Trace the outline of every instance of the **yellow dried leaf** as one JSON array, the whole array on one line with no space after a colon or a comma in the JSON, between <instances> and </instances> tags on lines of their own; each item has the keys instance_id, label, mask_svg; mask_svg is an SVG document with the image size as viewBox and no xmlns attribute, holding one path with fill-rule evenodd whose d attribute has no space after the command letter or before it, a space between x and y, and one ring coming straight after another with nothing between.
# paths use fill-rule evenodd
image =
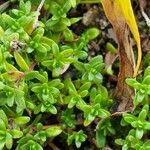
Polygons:
<instances>
[{"instance_id":1,"label":"yellow dried leaf","mask_svg":"<svg viewBox=\"0 0 150 150\"><path fill-rule=\"evenodd\" d=\"M24 30L29 34L27 35L31 35L34 29L33 27L34 21L35 20L32 20L28 23L30 24L27 24L24 28Z\"/></svg>"},{"instance_id":2,"label":"yellow dried leaf","mask_svg":"<svg viewBox=\"0 0 150 150\"><path fill-rule=\"evenodd\" d=\"M142 54L141 51L141 45L139 33L135 18L132 7L131 2L131 0L101 0L102 4L107 17L113 25L114 23L115 25L115 27L122 25L121 22L125 21L125 22L129 27L132 33L137 45L138 51L138 57L136 67L134 71L133 77L135 77L137 76L141 61ZM112 8L116 8L114 9L112 11ZM109 6L114 5L111 7ZM116 23L113 22L117 21L116 22Z\"/></svg>"},{"instance_id":3,"label":"yellow dried leaf","mask_svg":"<svg viewBox=\"0 0 150 150\"><path fill-rule=\"evenodd\" d=\"M5 67L6 71L18 71L17 68L16 68L11 64L6 61L5 62Z\"/></svg>"},{"instance_id":4,"label":"yellow dried leaf","mask_svg":"<svg viewBox=\"0 0 150 150\"><path fill-rule=\"evenodd\" d=\"M117 0L119 5L120 5L120 7L122 11L127 24L128 24L129 27L133 35L137 45L138 51L138 58L136 68L135 68L133 77L136 77L137 76L141 61L142 54L141 51L141 43L138 29L137 25L133 11L131 3L131 0Z\"/></svg>"},{"instance_id":5,"label":"yellow dried leaf","mask_svg":"<svg viewBox=\"0 0 150 150\"><path fill-rule=\"evenodd\" d=\"M8 71L8 72L1 74L1 77L7 80L11 81L15 81L19 79L23 76L24 76L24 73L19 71Z\"/></svg>"}]
</instances>

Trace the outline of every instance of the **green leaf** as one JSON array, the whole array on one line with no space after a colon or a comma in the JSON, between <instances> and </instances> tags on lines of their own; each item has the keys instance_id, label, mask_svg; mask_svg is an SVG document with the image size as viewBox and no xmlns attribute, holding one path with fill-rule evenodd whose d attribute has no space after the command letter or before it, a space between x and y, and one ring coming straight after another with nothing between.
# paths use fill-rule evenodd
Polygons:
<instances>
[{"instance_id":1,"label":"green leaf","mask_svg":"<svg viewBox=\"0 0 150 150\"><path fill-rule=\"evenodd\" d=\"M25 61L19 53L18 51L14 51L14 56L16 61L20 68L24 71L29 71L29 67L26 63Z\"/></svg>"},{"instance_id":2,"label":"green leaf","mask_svg":"<svg viewBox=\"0 0 150 150\"><path fill-rule=\"evenodd\" d=\"M141 139L144 133L143 129L137 128L136 131L136 137L137 139Z\"/></svg>"},{"instance_id":3,"label":"green leaf","mask_svg":"<svg viewBox=\"0 0 150 150\"><path fill-rule=\"evenodd\" d=\"M102 130L96 130L96 144L98 148L103 148L105 146L106 142L106 136L104 135L104 131Z\"/></svg>"},{"instance_id":4,"label":"green leaf","mask_svg":"<svg viewBox=\"0 0 150 150\"><path fill-rule=\"evenodd\" d=\"M0 39L3 37L4 31L2 27L0 25Z\"/></svg>"},{"instance_id":5,"label":"green leaf","mask_svg":"<svg viewBox=\"0 0 150 150\"><path fill-rule=\"evenodd\" d=\"M75 55L78 59L85 60L88 56L87 52L86 52L82 50L83 51L79 50L81 51L77 51L76 50ZM82 49L82 48L81 47L81 49Z\"/></svg>"},{"instance_id":6,"label":"green leaf","mask_svg":"<svg viewBox=\"0 0 150 150\"><path fill-rule=\"evenodd\" d=\"M150 140L147 140L143 145L143 147L142 145L143 150L149 150L150 148Z\"/></svg>"},{"instance_id":7,"label":"green leaf","mask_svg":"<svg viewBox=\"0 0 150 150\"><path fill-rule=\"evenodd\" d=\"M16 129L12 129L10 132L10 133L14 139L17 139L22 137L23 136L23 132Z\"/></svg>"},{"instance_id":8,"label":"green leaf","mask_svg":"<svg viewBox=\"0 0 150 150\"><path fill-rule=\"evenodd\" d=\"M73 24L81 20L81 18L70 18L71 25L72 24Z\"/></svg>"},{"instance_id":9,"label":"green leaf","mask_svg":"<svg viewBox=\"0 0 150 150\"><path fill-rule=\"evenodd\" d=\"M109 75L113 75L112 65L107 65L105 68L106 73Z\"/></svg>"},{"instance_id":10,"label":"green leaf","mask_svg":"<svg viewBox=\"0 0 150 150\"><path fill-rule=\"evenodd\" d=\"M115 135L116 132L114 128L113 127L109 127L107 128L109 132L113 135Z\"/></svg>"},{"instance_id":11,"label":"green leaf","mask_svg":"<svg viewBox=\"0 0 150 150\"><path fill-rule=\"evenodd\" d=\"M43 142L47 141L46 140L46 132L44 131L39 131L34 137L39 140Z\"/></svg>"},{"instance_id":12,"label":"green leaf","mask_svg":"<svg viewBox=\"0 0 150 150\"><path fill-rule=\"evenodd\" d=\"M21 143L21 145L17 147L17 149L15 150L21 150L19 149L23 150L26 150L30 148L30 150L43 150L43 149L40 144L39 144L32 140L28 140L27 142Z\"/></svg>"},{"instance_id":13,"label":"green leaf","mask_svg":"<svg viewBox=\"0 0 150 150\"><path fill-rule=\"evenodd\" d=\"M14 97L15 99L15 95L12 91L12 93L8 94L7 101L8 106L11 107L14 105L14 99L15 101Z\"/></svg>"},{"instance_id":14,"label":"green leaf","mask_svg":"<svg viewBox=\"0 0 150 150\"><path fill-rule=\"evenodd\" d=\"M72 79L66 79L65 83L70 92L76 93L76 89L74 85L71 80Z\"/></svg>"},{"instance_id":15,"label":"green leaf","mask_svg":"<svg viewBox=\"0 0 150 150\"><path fill-rule=\"evenodd\" d=\"M150 66L149 66L145 69L144 74L144 79L145 77L150 75Z\"/></svg>"},{"instance_id":16,"label":"green leaf","mask_svg":"<svg viewBox=\"0 0 150 150\"><path fill-rule=\"evenodd\" d=\"M103 77L101 73L98 73L96 74L94 79L95 83L99 84L102 83Z\"/></svg>"},{"instance_id":17,"label":"green leaf","mask_svg":"<svg viewBox=\"0 0 150 150\"><path fill-rule=\"evenodd\" d=\"M44 43L50 46L53 52L54 53L58 54L59 50L59 46L56 44L58 43L56 43L51 39L44 36L41 38L42 43Z\"/></svg>"},{"instance_id":18,"label":"green leaf","mask_svg":"<svg viewBox=\"0 0 150 150\"><path fill-rule=\"evenodd\" d=\"M36 93L41 93L41 90L43 87L39 85L35 85L35 86L31 88L32 91Z\"/></svg>"},{"instance_id":19,"label":"green leaf","mask_svg":"<svg viewBox=\"0 0 150 150\"><path fill-rule=\"evenodd\" d=\"M5 67L6 71L18 71L17 68L5 61Z\"/></svg>"},{"instance_id":20,"label":"green leaf","mask_svg":"<svg viewBox=\"0 0 150 150\"><path fill-rule=\"evenodd\" d=\"M135 80L137 79L132 79L128 78L127 80L126 78L126 83L130 86L136 88L134 89L138 89L142 86L141 85L140 83Z\"/></svg>"},{"instance_id":21,"label":"green leaf","mask_svg":"<svg viewBox=\"0 0 150 150\"><path fill-rule=\"evenodd\" d=\"M80 92L80 96L83 98L87 96L88 94L88 90L83 90L85 91Z\"/></svg>"},{"instance_id":22,"label":"green leaf","mask_svg":"<svg viewBox=\"0 0 150 150\"><path fill-rule=\"evenodd\" d=\"M89 72L88 76L88 80L91 81L95 80L94 79L94 75L95 76L93 73ZM86 79L87 78L83 79L86 80Z\"/></svg>"},{"instance_id":23,"label":"green leaf","mask_svg":"<svg viewBox=\"0 0 150 150\"><path fill-rule=\"evenodd\" d=\"M47 79L37 71L31 71L26 73L24 78L26 78L24 79L28 81L34 79L35 78L44 83L45 82L47 82Z\"/></svg>"},{"instance_id":24,"label":"green leaf","mask_svg":"<svg viewBox=\"0 0 150 150\"><path fill-rule=\"evenodd\" d=\"M8 119L4 111L2 110L0 110L0 118L2 119L6 126L8 126Z\"/></svg>"},{"instance_id":25,"label":"green leaf","mask_svg":"<svg viewBox=\"0 0 150 150\"><path fill-rule=\"evenodd\" d=\"M73 108L76 104L77 103L77 99L74 97L72 97L69 102L68 107L69 109Z\"/></svg>"},{"instance_id":26,"label":"green leaf","mask_svg":"<svg viewBox=\"0 0 150 150\"><path fill-rule=\"evenodd\" d=\"M60 135L62 131L61 126L52 126L45 130L46 132L47 137L54 137L59 135L59 133Z\"/></svg>"},{"instance_id":27,"label":"green leaf","mask_svg":"<svg viewBox=\"0 0 150 150\"><path fill-rule=\"evenodd\" d=\"M64 50L60 53L62 57L65 57L63 58L67 57L66 58L68 57L72 55L73 55L73 49L66 49Z\"/></svg>"},{"instance_id":28,"label":"green leaf","mask_svg":"<svg viewBox=\"0 0 150 150\"><path fill-rule=\"evenodd\" d=\"M31 10L31 2L29 1L28 0L25 4L25 8L26 14L29 14Z\"/></svg>"},{"instance_id":29,"label":"green leaf","mask_svg":"<svg viewBox=\"0 0 150 150\"><path fill-rule=\"evenodd\" d=\"M18 117L14 119L14 122L19 125L23 125L29 122L30 121L30 117L24 116L20 117Z\"/></svg>"},{"instance_id":30,"label":"green leaf","mask_svg":"<svg viewBox=\"0 0 150 150\"><path fill-rule=\"evenodd\" d=\"M127 144L125 144L122 146L122 150L129 150L129 148Z\"/></svg>"},{"instance_id":31,"label":"green leaf","mask_svg":"<svg viewBox=\"0 0 150 150\"><path fill-rule=\"evenodd\" d=\"M137 128L140 126L140 128L142 123L139 119L139 121L135 120L137 121L133 121L131 124L132 127Z\"/></svg>"},{"instance_id":32,"label":"green leaf","mask_svg":"<svg viewBox=\"0 0 150 150\"><path fill-rule=\"evenodd\" d=\"M6 131L6 125L4 121L0 118L0 130L5 131Z\"/></svg>"},{"instance_id":33,"label":"green leaf","mask_svg":"<svg viewBox=\"0 0 150 150\"><path fill-rule=\"evenodd\" d=\"M130 114L126 113L124 114L123 115L124 120L128 123L132 123L134 121L138 119L134 116Z\"/></svg>"},{"instance_id":34,"label":"green leaf","mask_svg":"<svg viewBox=\"0 0 150 150\"><path fill-rule=\"evenodd\" d=\"M7 97L6 92L2 91L0 91L0 106L2 106L6 104L7 102ZM3 100L2 101L2 99L3 99Z\"/></svg>"},{"instance_id":35,"label":"green leaf","mask_svg":"<svg viewBox=\"0 0 150 150\"><path fill-rule=\"evenodd\" d=\"M106 118L110 116L110 114L107 110L103 109L99 109L98 112L98 116L102 118Z\"/></svg>"},{"instance_id":36,"label":"green leaf","mask_svg":"<svg viewBox=\"0 0 150 150\"><path fill-rule=\"evenodd\" d=\"M95 116L91 115L89 115L85 118L84 123L85 128L86 127L92 123L92 122L95 118Z\"/></svg>"},{"instance_id":37,"label":"green leaf","mask_svg":"<svg viewBox=\"0 0 150 150\"><path fill-rule=\"evenodd\" d=\"M75 137L75 134L71 134L71 135L68 134L67 142L69 146L70 145L71 145Z\"/></svg>"},{"instance_id":38,"label":"green leaf","mask_svg":"<svg viewBox=\"0 0 150 150\"><path fill-rule=\"evenodd\" d=\"M73 34L71 30L67 28L66 31L65 29L63 33L66 41L73 41L74 37L73 38Z\"/></svg>"},{"instance_id":39,"label":"green leaf","mask_svg":"<svg viewBox=\"0 0 150 150\"><path fill-rule=\"evenodd\" d=\"M5 13L3 13L2 16L3 21L7 24L11 25L15 23L15 19L11 18L10 16Z\"/></svg>"},{"instance_id":40,"label":"green leaf","mask_svg":"<svg viewBox=\"0 0 150 150\"><path fill-rule=\"evenodd\" d=\"M116 139L115 142L117 145L123 145L124 144L124 140L122 139Z\"/></svg>"},{"instance_id":41,"label":"green leaf","mask_svg":"<svg viewBox=\"0 0 150 150\"><path fill-rule=\"evenodd\" d=\"M80 148L81 146L81 142L79 141L75 141L75 144L77 148Z\"/></svg>"},{"instance_id":42,"label":"green leaf","mask_svg":"<svg viewBox=\"0 0 150 150\"><path fill-rule=\"evenodd\" d=\"M102 97L102 102L100 103L106 103L105 99L106 100L108 100L108 92L106 88L107 87L105 87L101 85L100 87L99 85L98 91L101 95L102 96L101 99Z\"/></svg>"},{"instance_id":43,"label":"green leaf","mask_svg":"<svg viewBox=\"0 0 150 150\"><path fill-rule=\"evenodd\" d=\"M143 84L150 85L150 75L147 75L144 79L142 83Z\"/></svg>"},{"instance_id":44,"label":"green leaf","mask_svg":"<svg viewBox=\"0 0 150 150\"><path fill-rule=\"evenodd\" d=\"M144 125L144 127L142 127L146 130L150 130L150 122L145 122Z\"/></svg>"},{"instance_id":45,"label":"green leaf","mask_svg":"<svg viewBox=\"0 0 150 150\"><path fill-rule=\"evenodd\" d=\"M5 111L6 115L8 115L10 117L14 118L16 115L16 113L12 110L13 109L5 105L1 108Z\"/></svg>"},{"instance_id":46,"label":"green leaf","mask_svg":"<svg viewBox=\"0 0 150 150\"><path fill-rule=\"evenodd\" d=\"M74 8L76 5L76 0L69 0L71 4L72 7Z\"/></svg>"},{"instance_id":47,"label":"green leaf","mask_svg":"<svg viewBox=\"0 0 150 150\"><path fill-rule=\"evenodd\" d=\"M145 94L143 93L137 92L134 98L134 102L133 100L135 106L136 106L144 100L145 96Z\"/></svg>"},{"instance_id":48,"label":"green leaf","mask_svg":"<svg viewBox=\"0 0 150 150\"><path fill-rule=\"evenodd\" d=\"M60 88L64 87L63 82L62 84L60 79L54 79L48 83L50 85L48 86L57 87L58 89L62 89Z\"/></svg>"},{"instance_id":49,"label":"green leaf","mask_svg":"<svg viewBox=\"0 0 150 150\"><path fill-rule=\"evenodd\" d=\"M142 121L144 121L146 118L149 108L149 106L147 105L145 105L139 114L138 118Z\"/></svg>"},{"instance_id":50,"label":"green leaf","mask_svg":"<svg viewBox=\"0 0 150 150\"><path fill-rule=\"evenodd\" d=\"M76 61L74 64L75 68L81 72L82 73L84 73L85 70L84 65L82 62Z\"/></svg>"},{"instance_id":51,"label":"green leaf","mask_svg":"<svg viewBox=\"0 0 150 150\"><path fill-rule=\"evenodd\" d=\"M3 61L3 54L1 50L0 52L0 63L4 62Z\"/></svg>"},{"instance_id":52,"label":"green leaf","mask_svg":"<svg viewBox=\"0 0 150 150\"><path fill-rule=\"evenodd\" d=\"M117 49L109 42L107 42L106 45L106 49L112 53L116 53L117 51Z\"/></svg>"},{"instance_id":53,"label":"green leaf","mask_svg":"<svg viewBox=\"0 0 150 150\"><path fill-rule=\"evenodd\" d=\"M51 105L50 107L49 105L48 111L52 113L53 114L57 114L57 110L55 106Z\"/></svg>"},{"instance_id":54,"label":"green leaf","mask_svg":"<svg viewBox=\"0 0 150 150\"><path fill-rule=\"evenodd\" d=\"M91 62L89 62L92 67L96 69L101 69L98 67L102 65L100 64L103 64L103 57L101 55L97 55L99 56L96 56L89 61ZM96 70L99 72L101 70Z\"/></svg>"},{"instance_id":55,"label":"green leaf","mask_svg":"<svg viewBox=\"0 0 150 150\"><path fill-rule=\"evenodd\" d=\"M6 143L6 148L9 149L11 149L13 145L13 142L12 135L8 133L6 135L6 141L5 145Z\"/></svg>"},{"instance_id":56,"label":"green leaf","mask_svg":"<svg viewBox=\"0 0 150 150\"><path fill-rule=\"evenodd\" d=\"M24 92L21 90L16 90L15 98L15 102L17 106L16 112L18 112L18 113L25 109L26 107L24 95Z\"/></svg>"},{"instance_id":57,"label":"green leaf","mask_svg":"<svg viewBox=\"0 0 150 150\"><path fill-rule=\"evenodd\" d=\"M129 124L123 119L125 118L122 118L120 124L122 125L120 126L125 126Z\"/></svg>"},{"instance_id":58,"label":"green leaf","mask_svg":"<svg viewBox=\"0 0 150 150\"><path fill-rule=\"evenodd\" d=\"M81 92L85 90L89 90L89 89L91 86L91 82L87 82L83 84L80 88L80 92Z\"/></svg>"},{"instance_id":59,"label":"green leaf","mask_svg":"<svg viewBox=\"0 0 150 150\"><path fill-rule=\"evenodd\" d=\"M5 150L3 149L5 145L5 140L3 140L1 141L0 139L0 150Z\"/></svg>"},{"instance_id":60,"label":"green leaf","mask_svg":"<svg viewBox=\"0 0 150 150\"><path fill-rule=\"evenodd\" d=\"M47 52L47 50L45 46L41 44L39 44L37 49L39 53L40 51L42 55L43 53L46 54Z\"/></svg>"},{"instance_id":61,"label":"green leaf","mask_svg":"<svg viewBox=\"0 0 150 150\"><path fill-rule=\"evenodd\" d=\"M89 29L85 32L86 39L87 38L89 40L91 40L95 38L100 34L100 30L99 30L96 28L91 28Z\"/></svg>"},{"instance_id":62,"label":"green leaf","mask_svg":"<svg viewBox=\"0 0 150 150\"><path fill-rule=\"evenodd\" d=\"M95 104L98 103L100 103L101 105L102 99L102 95L101 94L97 94L96 96L91 99Z\"/></svg>"},{"instance_id":63,"label":"green leaf","mask_svg":"<svg viewBox=\"0 0 150 150\"><path fill-rule=\"evenodd\" d=\"M84 133L83 130L78 131L80 132L75 133L75 137L74 135L75 139L75 144L77 148L80 148L81 147L81 143L85 141L87 137Z\"/></svg>"}]
</instances>

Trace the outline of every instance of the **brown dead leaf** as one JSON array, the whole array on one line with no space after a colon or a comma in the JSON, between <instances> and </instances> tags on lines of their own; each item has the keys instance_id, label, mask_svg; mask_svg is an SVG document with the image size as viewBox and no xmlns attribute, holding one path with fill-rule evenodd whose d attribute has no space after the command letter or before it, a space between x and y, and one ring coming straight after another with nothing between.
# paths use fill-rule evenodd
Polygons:
<instances>
[{"instance_id":1,"label":"brown dead leaf","mask_svg":"<svg viewBox=\"0 0 150 150\"><path fill-rule=\"evenodd\" d=\"M133 76L134 68L134 63L132 47L131 48L130 42L128 38L129 34L129 32L125 19L122 14L121 10L117 4L117 3L114 2L114 0L102 0L102 2L104 9L106 15L109 20L113 26L113 27L115 31L118 42L118 46L120 62L120 71L118 76L118 80L115 94L114 95L114 96L117 100L119 104L116 110L113 111L121 111L123 112L129 110L131 111L133 108L132 96L134 92L133 89L129 88L129 86L125 84L125 79Z\"/></svg>"}]
</instances>

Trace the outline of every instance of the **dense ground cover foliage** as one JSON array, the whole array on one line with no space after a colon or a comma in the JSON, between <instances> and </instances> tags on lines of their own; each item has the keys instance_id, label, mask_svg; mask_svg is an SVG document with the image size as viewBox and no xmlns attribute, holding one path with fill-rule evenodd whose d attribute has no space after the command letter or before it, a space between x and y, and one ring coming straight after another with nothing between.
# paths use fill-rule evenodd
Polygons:
<instances>
[{"instance_id":1,"label":"dense ground cover foliage","mask_svg":"<svg viewBox=\"0 0 150 150\"><path fill-rule=\"evenodd\" d=\"M105 27L101 30L96 24L83 26L81 22L84 19L82 14L86 8L85 4L89 5L92 1L71 0L55 0L37 1L33 0L29 1L25 0L14 1L4 1L0 6L0 150L10 149L23 150L40 150L45 149L62 150L85 149L89 150L100 149L121 149L126 150L130 149L143 150L149 150L150 146L149 134L150 126L149 118L150 118L149 108L150 80L149 54L145 54L145 60L143 61L144 71L136 78L127 78L126 82L134 92L130 96L133 101L133 106L132 111L117 112L118 102L113 95L116 84L116 80L112 78L117 78L119 62L116 61L117 55L116 44L114 40L108 38L105 34ZM103 50L92 53L92 42L100 38ZM103 14L104 21L107 21ZM100 8L102 11L102 5L100 4Z\"/></svg>"}]
</instances>

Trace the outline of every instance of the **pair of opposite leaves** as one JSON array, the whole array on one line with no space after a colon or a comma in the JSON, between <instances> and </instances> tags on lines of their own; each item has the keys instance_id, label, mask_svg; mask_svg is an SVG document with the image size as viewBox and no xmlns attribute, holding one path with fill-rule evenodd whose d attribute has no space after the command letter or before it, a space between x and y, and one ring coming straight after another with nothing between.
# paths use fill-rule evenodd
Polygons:
<instances>
[{"instance_id":1,"label":"pair of opposite leaves","mask_svg":"<svg viewBox=\"0 0 150 150\"><path fill-rule=\"evenodd\" d=\"M136 43L138 50L138 55L136 67L135 66L133 77L135 77L137 76L140 65L142 54L141 49L141 45L139 33L135 18L132 7L131 2L131 0L101 0L101 2L103 6L105 13L107 17L113 26L116 31L118 27L120 24L118 23L122 21L128 25L132 33Z\"/></svg>"}]
</instances>

